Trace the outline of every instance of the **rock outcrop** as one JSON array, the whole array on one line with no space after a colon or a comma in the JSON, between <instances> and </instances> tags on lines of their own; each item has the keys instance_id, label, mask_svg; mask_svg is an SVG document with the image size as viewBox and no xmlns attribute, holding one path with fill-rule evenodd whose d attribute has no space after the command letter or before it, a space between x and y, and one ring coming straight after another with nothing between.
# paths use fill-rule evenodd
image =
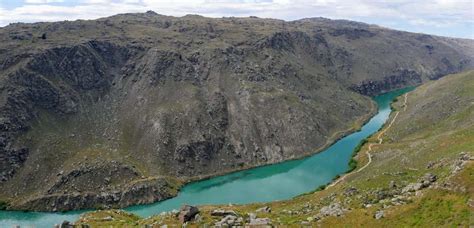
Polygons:
<instances>
[{"instance_id":1,"label":"rock outcrop","mask_svg":"<svg viewBox=\"0 0 474 228\"><path fill-rule=\"evenodd\" d=\"M48 194L37 198L31 198L25 201L15 202L15 208L20 210L39 211L61 211L76 210L84 208L94 208L101 204L103 208L122 208L131 205L152 203L158 201L167 199L174 196L178 191L177 186L172 186L170 181L163 179L157 179L155 180L147 180L139 181L125 185L121 188L116 188L111 190L93 191L64 191L64 192Z\"/></svg>"},{"instance_id":2,"label":"rock outcrop","mask_svg":"<svg viewBox=\"0 0 474 228\"><path fill-rule=\"evenodd\" d=\"M179 220L181 223L185 223L194 219L195 216L199 213L199 209L197 207L188 205L183 205L180 210L179 214L178 215Z\"/></svg>"}]
</instances>

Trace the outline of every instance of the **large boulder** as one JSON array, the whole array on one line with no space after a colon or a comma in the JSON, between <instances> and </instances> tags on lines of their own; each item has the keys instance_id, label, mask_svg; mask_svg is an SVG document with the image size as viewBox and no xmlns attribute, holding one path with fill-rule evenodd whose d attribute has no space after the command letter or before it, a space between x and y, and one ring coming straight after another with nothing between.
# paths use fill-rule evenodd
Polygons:
<instances>
[{"instance_id":1,"label":"large boulder","mask_svg":"<svg viewBox=\"0 0 474 228\"><path fill-rule=\"evenodd\" d=\"M271 208L269 206L265 206L265 207L260 208L255 211L258 213L269 213L271 212Z\"/></svg>"},{"instance_id":2,"label":"large boulder","mask_svg":"<svg viewBox=\"0 0 474 228\"><path fill-rule=\"evenodd\" d=\"M407 185L407 186L402 189L402 193L414 192L420 190L424 187L422 183L411 183Z\"/></svg>"},{"instance_id":3,"label":"large boulder","mask_svg":"<svg viewBox=\"0 0 474 228\"><path fill-rule=\"evenodd\" d=\"M180 210L178 216L180 222L183 223L193 220L195 216L199 213L199 209L196 207L189 205L183 205Z\"/></svg>"},{"instance_id":4,"label":"large boulder","mask_svg":"<svg viewBox=\"0 0 474 228\"><path fill-rule=\"evenodd\" d=\"M211 212L211 216L216 216L223 217L228 215L237 216L237 213L236 212L232 210L216 209L212 211Z\"/></svg>"},{"instance_id":5,"label":"large boulder","mask_svg":"<svg viewBox=\"0 0 474 228\"><path fill-rule=\"evenodd\" d=\"M426 173L422 179L422 182L429 182L431 183L436 181L437 180L437 176L431 173Z\"/></svg>"},{"instance_id":6,"label":"large boulder","mask_svg":"<svg viewBox=\"0 0 474 228\"><path fill-rule=\"evenodd\" d=\"M271 219L269 218L257 218L250 220L250 221L248 225L251 226L266 226L271 225Z\"/></svg>"},{"instance_id":7,"label":"large boulder","mask_svg":"<svg viewBox=\"0 0 474 228\"><path fill-rule=\"evenodd\" d=\"M339 216L343 215L345 210L342 207L339 203L334 203L328 206L325 206L320 209L320 214L324 216Z\"/></svg>"},{"instance_id":8,"label":"large boulder","mask_svg":"<svg viewBox=\"0 0 474 228\"><path fill-rule=\"evenodd\" d=\"M374 216L374 218L378 220L379 219L383 218L384 216L384 211L380 210L376 212Z\"/></svg>"}]
</instances>

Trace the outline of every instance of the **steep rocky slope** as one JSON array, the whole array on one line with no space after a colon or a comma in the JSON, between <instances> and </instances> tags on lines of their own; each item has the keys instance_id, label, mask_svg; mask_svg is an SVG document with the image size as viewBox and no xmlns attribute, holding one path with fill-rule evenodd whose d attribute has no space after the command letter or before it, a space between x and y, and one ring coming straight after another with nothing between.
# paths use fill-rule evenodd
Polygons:
<instances>
[{"instance_id":1,"label":"steep rocky slope","mask_svg":"<svg viewBox=\"0 0 474 228\"><path fill-rule=\"evenodd\" d=\"M428 83L417 88L407 95L407 102L405 106L403 97L392 105L395 110L390 119L396 118L390 128L386 127L379 132L384 132L382 144L377 145L377 134L370 138L366 144L362 146L357 156L360 168L367 163L366 152L371 144L372 162L362 171L353 173L338 184L320 191L306 194L287 201L236 206L204 206L200 208L199 216L188 224L211 225L218 224L222 221L233 223L248 224L252 219L267 222L277 226L348 227L468 227L473 226L474 200L474 70L445 77L437 81ZM169 226L181 224L173 213L167 213L144 219L122 211L99 211L83 214L77 223L95 225L124 225L132 227L147 225L158 227L165 224ZM223 212L234 217L225 219ZM109 221L100 220L110 215Z\"/></svg>"},{"instance_id":2,"label":"steep rocky slope","mask_svg":"<svg viewBox=\"0 0 474 228\"><path fill-rule=\"evenodd\" d=\"M125 14L97 20L30 24L13 24L0 29L0 200L8 202L11 209L46 210L64 210L105 206L123 206L160 200L174 195L182 182L231 171L305 156L324 147L346 132L353 130L369 117L375 109L371 100L365 96L438 78L445 74L473 67L473 41L402 32L360 23L317 18L288 22L270 19L248 18L232 18L212 19L193 15L177 18L148 12L143 14Z\"/></svg>"}]
</instances>

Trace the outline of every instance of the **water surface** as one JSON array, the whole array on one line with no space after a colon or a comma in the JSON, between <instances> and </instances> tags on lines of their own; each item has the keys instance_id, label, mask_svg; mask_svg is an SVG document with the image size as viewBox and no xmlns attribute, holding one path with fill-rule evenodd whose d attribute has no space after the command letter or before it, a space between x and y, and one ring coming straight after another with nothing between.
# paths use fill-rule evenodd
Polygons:
<instances>
[{"instance_id":1,"label":"water surface","mask_svg":"<svg viewBox=\"0 0 474 228\"><path fill-rule=\"evenodd\" d=\"M348 169L348 163L355 147L365 138L378 131L387 120L391 111L390 104L394 98L412 89L407 88L380 95L374 98L378 105L378 113L365 124L360 131L348 135L318 154L302 159L236 172L230 174L188 184L183 187L177 197L156 203L125 208L126 211L132 212L144 217L179 208L183 204L199 205L210 204L241 204L257 202L264 202L288 199L303 193L311 191L322 185L327 184L337 175L345 173ZM11 227L18 224L24 227L50 227L65 220L75 221L83 211L75 211L64 213L25 212L12 211L0 211L0 227Z\"/></svg>"}]
</instances>

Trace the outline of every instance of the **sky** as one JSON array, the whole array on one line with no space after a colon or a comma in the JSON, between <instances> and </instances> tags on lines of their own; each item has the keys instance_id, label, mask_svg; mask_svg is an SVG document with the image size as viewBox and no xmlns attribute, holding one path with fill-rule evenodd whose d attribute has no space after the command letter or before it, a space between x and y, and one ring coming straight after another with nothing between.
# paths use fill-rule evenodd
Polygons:
<instances>
[{"instance_id":1,"label":"sky","mask_svg":"<svg viewBox=\"0 0 474 228\"><path fill-rule=\"evenodd\" d=\"M253 16L282 19L288 21L311 17L324 17L334 19L346 19L369 23L400 30L446 36L474 39L474 0L185 0L181 1L163 0L0 0L0 26L5 26L10 23L17 22L62 21L62 20L93 19L109 16L120 13L154 11L160 14L175 16L182 16L188 14L198 14L210 17L234 16L238 17Z\"/></svg>"}]
</instances>

